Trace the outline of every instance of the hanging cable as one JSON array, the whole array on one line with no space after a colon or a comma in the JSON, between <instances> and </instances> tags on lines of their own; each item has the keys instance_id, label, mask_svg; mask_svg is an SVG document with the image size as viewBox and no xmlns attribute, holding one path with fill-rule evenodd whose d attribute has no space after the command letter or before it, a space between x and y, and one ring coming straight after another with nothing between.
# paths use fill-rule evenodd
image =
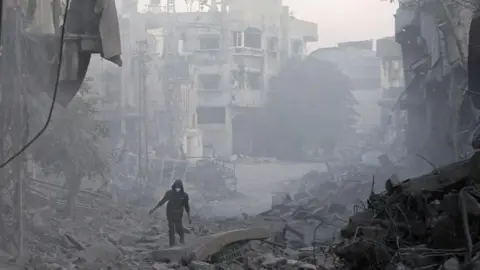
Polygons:
<instances>
[{"instance_id":1,"label":"hanging cable","mask_svg":"<svg viewBox=\"0 0 480 270\"><path fill-rule=\"evenodd\" d=\"M70 5L70 0L66 0L65 11L63 17L63 24L61 28L60 41L60 47L58 61L59 61L58 66L56 73L56 78L52 100L49 110L48 116L46 121L44 125L40 131L17 152L9 158L0 164L0 169L4 168L7 165L12 161L19 156L39 138L46 131L48 127L52 117L58 91L61 72L61 69L63 57L63 53L64 41L66 26L68 10Z\"/></svg>"}]
</instances>

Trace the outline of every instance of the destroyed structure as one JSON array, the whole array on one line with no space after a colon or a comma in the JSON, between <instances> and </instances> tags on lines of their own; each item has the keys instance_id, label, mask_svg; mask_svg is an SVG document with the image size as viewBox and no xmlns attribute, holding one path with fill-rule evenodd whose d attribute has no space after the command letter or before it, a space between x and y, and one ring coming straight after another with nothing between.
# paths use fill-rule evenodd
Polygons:
<instances>
[{"instance_id":1,"label":"destroyed structure","mask_svg":"<svg viewBox=\"0 0 480 270\"><path fill-rule=\"evenodd\" d=\"M178 50L184 61L189 62L192 86L198 94L196 117L198 128L202 131L203 145L207 148L212 148L220 156L230 157L234 151L248 154L251 150L250 135L244 133L251 121L241 116L246 112L257 109L266 102L270 79L278 72L282 64L290 57L303 57L306 53L306 43L317 40L317 28L315 24L297 19L289 15L289 9L279 1L265 1L261 3L252 0L246 1L229 1L225 6L211 7L209 12L177 12L173 15L176 37L179 41ZM163 41L163 30L166 26L168 14L153 6L148 13L140 15L157 43L157 51L152 53L161 53ZM250 8L255 5L255 9Z\"/></svg>"},{"instance_id":2,"label":"destroyed structure","mask_svg":"<svg viewBox=\"0 0 480 270\"><path fill-rule=\"evenodd\" d=\"M396 27L396 40L400 45L402 50L406 89L404 94L398 101L400 108L406 111L407 116L406 135L406 145L408 153L412 156L420 154L438 166L447 164L456 160L470 149L469 141L476 125L475 100L475 87L467 90L467 86L475 86L475 84L468 85L471 76L467 79L467 64L474 64L468 60L469 50L469 30L473 12L477 5L467 1L402 1L395 17ZM417 159L413 158L411 166L420 165L424 171L429 165L419 163Z\"/></svg>"},{"instance_id":3,"label":"destroyed structure","mask_svg":"<svg viewBox=\"0 0 480 270\"><path fill-rule=\"evenodd\" d=\"M96 117L107 124L113 135L119 152L123 153L113 165L116 169L111 173L115 183L123 182L124 188L133 185L132 178L151 185L168 187L175 178L194 178L193 173L198 173L200 178L215 166L215 175L226 181L213 186L221 189L228 184L228 190L235 190L236 175L232 165L217 161L203 161L197 168L196 163L205 158L230 158L233 152L248 154L252 152L252 116L266 101L270 80L288 58L305 56L307 43L317 39L317 29L315 24L291 17L288 8L279 1L266 2L256 10L249 9L253 2L230 1L216 7L205 4L207 11L194 10L179 12L166 1L153 1L140 13L132 1L120 1L121 11L119 17L123 51L124 66L118 70L99 58L92 58L92 67L89 71L91 90L84 94L84 98L96 104ZM200 172L198 168L204 168L206 172Z\"/></svg>"},{"instance_id":4,"label":"destroyed structure","mask_svg":"<svg viewBox=\"0 0 480 270\"><path fill-rule=\"evenodd\" d=\"M199 157L210 156L230 157L234 153L251 154L253 142L252 127L254 115L266 102L271 78L275 76L287 59L294 57L303 57L307 54L306 45L317 40L317 29L316 24L300 20L290 15L289 10L281 1L267 1L261 5L253 1L229 1L225 6L209 7L208 2L203 11L193 9L186 12L167 10L166 1L151 2L144 12L137 12L136 8L128 7L132 1L123 0L120 18L124 63L122 70L116 70L94 58L96 69L89 71L97 88L110 88L110 92L121 88L121 94L110 102L99 107L100 117L110 122L113 129L120 130L128 145L135 145L138 138L127 138L129 134L134 134L143 118L142 103L145 98L150 129L146 131L149 148L165 145L171 135L180 138L176 149L182 146L186 156L194 163ZM175 116L170 114L169 98L162 89L167 78L163 77L168 64L172 69L176 84L174 94ZM165 50L170 41L174 43L175 57L167 61ZM177 123L183 123L174 134L170 134L170 127L164 123L171 123L171 117L175 117ZM144 97L130 89L146 87ZM139 68L139 60L146 63L144 68ZM110 79L95 74L106 73ZM96 95L100 97L109 94L103 92ZM250 9L254 3L258 8Z\"/></svg>"},{"instance_id":5,"label":"destroyed structure","mask_svg":"<svg viewBox=\"0 0 480 270\"><path fill-rule=\"evenodd\" d=\"M398 122L398 132L402 126L402 112L395 114L396 104L407 114L406 144L410 154L422 153L433 172L401 181L393 172L399 169L387 156L380 156L378 164L329 167L328 172L310 172L274 197L271 209L255 216L242 215L231 219L210 219L195 217L192 225L185 228L187 245L166 249L165 221L145 216L150 206L145 206L145 188L137 193L136 186L118 189L109 196L81 189L76 207L77 217L64 220L57 215L65 203L61 195L63 186L31 179L26 193L28 210L17 213L25 223L19 221L20 241L29 252L28 257L13 258L10 254L0 252L0 268L17 269L228 269L478 269L480 198L476 183L469 177L470 159L460 159L470 148L470 138L476 126L476 80L466 76L467 64L471 74L476 68L476 19L472 21L469 37L467 28L475 6L466 1L455 1L447 4L443 1L402 1L396 17L397 27L396 39L401 46L402 58L389 38L378 42L376 56L381 59L376 80L382 77L382 84L374 82L384 92L394 92L395 100L380 102L394 111L393 121ZM223 142L213 147L221 154L230 155L234 144L226 125L233 107L252 107L262 103L247 102L242 96L255 95L248 73L260 72L266 85L272 53L278 52L279 64L294 50L292 33L297 21L290 17L281 6L258 8L263 13L278 10L278 22L289 21L280 30L243 17L251 13L240 8L240 1L233 1L229 13L235 20L227 21L227 30L218 27L217 18L225 19L222 7L206 13L175 13L180 49L171 66L180 68L178 114L185 117L178 128L190 158L200 147L188 143L189 136L208 144L207 136ZM117 124L124 134L136 129L135 124L140 118L167 110L167 105L152 106L169 99L156 88L156 75L165 69L156 67L167 45L163 36L163 15L171 22L171 14L154 14L154 10L144 15L131 11L121 20L134 40L125 43L128 71L121 71L124 77L130 72L145 72L142 80L128 80L121 76L122 97L116 103L128 108ZM189 166L192 160L167 159L156 157L152 162L167 183L177 177L189 179ZM223 124L200 122L201 108L206 105L223 110ZM218 178L210 175L219 173L235 179L230 169L219 171L214 159L195 168L206 167L203 183ZM258 34L264 32L279 33L277 51L268 46L255 49L247 45L247 37L269 44L269 35ZM13 204L3 205L7 236L16 237L16 221L10 219L16 210ZM402 62L404 66L406 85L404 93L399 93L402 85L387 74L401 73L395 66ZM116 180L138 177L139 167L132 171L127 165ZM125 90L140 81L147 94L139 97ZM299 31L298 36L303 43L316 35ZM140 163L138 157L129 153L124 156L127 162ZM240 45L225 50L227 36ZM149 101L153 111L142 112L140 103ZM116 106L111 106L110 118L118 113ZM219 81L206 90L203 83ZM108 107L99 116L108 120ZM232 70L222 68L233 63L237 66ZM146 147L144 158L148 159L150 152ZM198 105L194 99L199 89ZM149 31L138 31L149 25ZM192 190L202 187L191 185Z\"/></svg>"},{"instance_id":6,"label":"destroyed structure","mask_svg":"<svg viewBox=\"0 0 480 270\"><path fill-rule=\"evenodd\" d=\"M98 3L94 1L85 1L71 0L70 4L69 13L65 27L62 62L58 63L56 61L50 62L43 58L42 52L33 50L29 52L36 56L36 67L44 72L32 71L32 76L39 76L36 83L43 83L42 78L47 71L54 74L58 64L61 65L60 82L60 88L57 94L56 102L63 106L67 105L78 92L85 78L92 55L100 55L105 59L119 66L123 64L121 57L121 41L115 0L109 0ZM58 45L60 41L58 39L65 12L63 0L44 1L40 0L24 1L22 8L29 11L25 19L28 23L24 25L30 37L43 47L48 48L47 58L57 54ZM48 91L49 96L53 97L53 91ZM5 24L5 31L10 25ZM53 89L50 84L46 89ZM54 81L48 81L52 86Z\"/></svg>"},{"instance_id":7,"label":"destroyed structure","mask_svg":"<svg viewBox=\"0 0 480 270\"><path fill-rule=\"evenodd\" d=\"M378 104L381 108L381 125L385 138L385 143L394 149L403 148L406 119L406 112L398 107L398 101L405 92L405 87L401 48L399 44L396 42L394 37L386 37L376 41L376 52L381 62L381 79L382 97Z\"/></svg>"}]
</instances>

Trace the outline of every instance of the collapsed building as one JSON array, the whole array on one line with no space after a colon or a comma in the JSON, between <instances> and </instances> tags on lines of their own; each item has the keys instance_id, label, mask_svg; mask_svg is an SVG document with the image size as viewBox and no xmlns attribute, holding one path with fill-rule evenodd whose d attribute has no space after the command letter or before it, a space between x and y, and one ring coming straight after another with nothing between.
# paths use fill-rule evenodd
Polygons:
<instances>
[{"instance_id":1,"label":"collapsed building","mask_svg":"<svg viewBox=\"0 0 480 270\"><path fill-rule=\"evenodd\" d=\"M410 156L422 155L436 166L444 165L453 162L470 150L470 140L476 126L476 92L478 88L474 76L467 77L467 70L475 72L475 52L469 57L468 40L476 41L473 36L475 27L470 30L470 22L477 5L467 1L401 1L395 17L396 27L396 41L401 45L406 89L398 101L398 107L406 111L407 117L405 132L405 145ZM421 163L416 160L412 164L418 171L425 171L429 163ZM471 43L470 51L474 48Z\"/></svg>"},{"instance_id":2,"label":"collapsed building","mask_svg":"<svg viewBox=\"0 0 480 270\"><path fill-rule=\"evenodd\" d=\"M382 94L378 104L381 108L381 127L384 132L385 143L388 144L390 149L401 150L403 153L404 145L403 147L406 121L406 111L397 109L397 100L405 93L404 74L402 66L402 57L400 45L396 42L394 37L386 37L376 41L376 53L381 62L381 82Z\"/></svg>"}]
</instances>

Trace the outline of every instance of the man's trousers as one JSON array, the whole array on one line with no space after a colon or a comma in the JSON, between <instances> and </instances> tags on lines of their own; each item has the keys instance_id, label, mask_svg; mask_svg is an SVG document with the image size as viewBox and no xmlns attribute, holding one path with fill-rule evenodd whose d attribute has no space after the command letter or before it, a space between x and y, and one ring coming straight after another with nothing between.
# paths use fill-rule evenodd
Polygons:
<instances>
[{"instance_id":1,"label":"man's trousers","mask_svg":"<svg viewBox=\"0 0 480 270\"><path fill-rule=\"evenodd\" d=\"M181 218L179 219L169 219L168 222L169 243L169 244L171 247L175 245L175 234L176 232L179 236L181 245L182 244L184 244L184 229L182 220Z\"/></svg>"}]
</instances>

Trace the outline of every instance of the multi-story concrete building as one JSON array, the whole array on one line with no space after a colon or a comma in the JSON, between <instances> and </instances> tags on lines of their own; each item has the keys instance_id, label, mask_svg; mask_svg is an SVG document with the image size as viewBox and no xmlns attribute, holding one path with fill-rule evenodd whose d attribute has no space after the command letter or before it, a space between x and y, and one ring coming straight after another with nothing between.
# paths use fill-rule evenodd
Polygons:
<instances>
[{"instance_id":1,"label":"multi-story concrete building","mask_svg":"<svg viewBox=\"0 0 480 270\"><path fill-rule=\"evenodd\" d=\"M386 37L378 40L377 39L376 52L381 61L381 76L382 98L379 103L382 108L381 120L382 128L385 132L386 136L385 139L389 144L393 144L400 139L400 144L404 142L401 139L404 134L404 130L406 122L406 112L398 107L399 100L405 92L402 56L400 44L396 42L394 37Z\"/></svg>"},{"instance_id":2,"label":"multi-story concrete building","mask_svg":"<svg viewBox=\"0 0 480 270\"><path fill-rule=\"evenodd\" d=\"M142 149L143 155L147 150L151 156L155 151L157 155L164 157L168 151L166 145L170 136L169 115L163 80L162 74L165 63L163 56L164 33L163 29L147 29L147 16L132 9L126 11L119 16L122 41L124 65L121 69L112 67L112 64L102 60L97 57L92 59L93 63L88 75L93 80L88 82L92 88L85 97L95 104L97 110L96 117L107 123L112 135L116 136L125 143L130 151L136 152L142 144L149 149ZM178 155L169 157L178 159L182 153L189 157L198 157L203 155L203 150L201 133L198 129L196 111L198 100L197 89L194 84L194 73L193 66L188 64L186 55L180 55L179 59L175 91L172 93L175 104L175 112L178 131L175 135L181 146ZM145 132L142 129L143 122L146 127ZM143 132L147 135L139 135Z\"/></svg>"},{"instance_id":3,"label":"multi-story concrete building","mask_svg":"<svg viewBox=\"0 0 480 270\"><path fill-rule=\"evenodd\" d=\"M187 57L193 68L192 77L194 85L198 92L198 103L196 114L198 125L202 132L204 146L209 147L221 156L231 156L235 138L233 132L236 117L246 111L261 107L266 102L270 80L279 70L288 58L305 54L306 44L317 40L317 28L316 24L296 19L290 15L289 8L283 5L281 0L256 1L252 0L231 0L226 6L211 9L207 12L182 12L174 14L176 32L178 36L180 52ZM152 29L165 27L168 14L152 12L146 14L147 24Z\"/></svg>"},{"instance_id":4,"label":"multi-story concrete building","mask_svg":"<svg viewBox=\"0 0 480 270\"><path fill-rule=\"evenodd\" d=\"M478 58L476 31L478 14L478 2L464 1L457 1L447 4L442 1L432 1L425 5L421 2L410 0L403 0L395 15L395 32L396 41L401 45L405 84L405 95L400 101L400 107L406 111L407 117L405 145L410 156L410 165L421 173L431 170L431 166L426 162L419 162L417 155L421 155L436 167L442 166L456 161L461 157L471 151L471 137L476 133L478 124L479 94L476 84L478 80L476 63Z\"/></svg>"}]
</instances>

